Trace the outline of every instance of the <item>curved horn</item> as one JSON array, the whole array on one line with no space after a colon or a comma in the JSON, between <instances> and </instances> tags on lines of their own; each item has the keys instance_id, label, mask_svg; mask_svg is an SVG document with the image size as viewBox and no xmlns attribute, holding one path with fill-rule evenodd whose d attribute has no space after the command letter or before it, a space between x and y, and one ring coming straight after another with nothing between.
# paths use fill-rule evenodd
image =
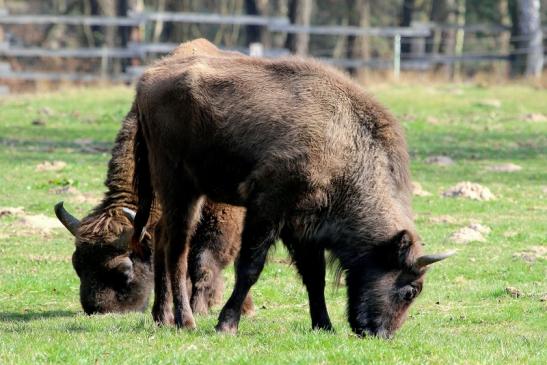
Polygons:
<instances>
[{"instance_id":1,"label":"curved horn","mask_svg":"<svg viewBox=\"0 0 547 365\"><path fill-rule=\"evenodd\" d=\"M131 209L124 207L123 206L122 210L126 217L133 223L136 216L136 212ZM140 236L139 241L142 241L147 233L147 229L146 226L144 226Z\"/></svg>"},{"instance_id":2,"label":"curved horn","mask_svg":"<svg viewBox=\"0 0 547 365\"><path fill-rule=\"evenodd\" d=\"M73 236L77 236L77 231L80 225L80 221L69 213L66 210L63 205L63 200L55 205L54 210L57 217L60 221L68 230Z\"/></svg>"},{"instance_id":3,"label":"curved horn","mask_svg":"<svg viewBox=\"0 0 547 365\"><path fill-rule=\"evenodd\" d=\"M136 216L136 212L134 210L124 207L123 206L122 210L126 217L133 223Z\"/></svg>"},{"instance_id":4,"label":"curved horn","mask_svg":"<svg viewBox=\"0 0 547 365\"><path fill-rule=\"evenodd\" d=\"M415 263L414 266L418 268L421 268L442 260L443 260L455 254L456 252L455 250L451 250L443 253L427 255L424 255L417 258Z\"/></svg>"}]
</instances>

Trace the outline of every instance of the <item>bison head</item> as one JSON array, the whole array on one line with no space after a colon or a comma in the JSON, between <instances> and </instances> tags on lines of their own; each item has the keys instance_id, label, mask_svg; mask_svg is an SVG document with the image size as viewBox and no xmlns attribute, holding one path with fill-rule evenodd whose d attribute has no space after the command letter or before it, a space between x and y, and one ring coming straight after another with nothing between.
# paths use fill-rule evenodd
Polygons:
<instances>
[{"instance_id":1,"label":"bison head","mask_svg":"<svg viewBox=\"0 0 547 365\"><path fill-rule=\"evenodd\" d=\"M355 333L361 336L371 335L388 338L400 327L406 318L407 310L416 297L420 294L428 265L446 258L455 252L451 252L435 255L421 255L421 245L410 232L403 230L388 242L372 247L366 254L361 257L353 259L346 269L346 278L348 294L348 314L350 326Z\"/></svg>"},{"instance_id":2,"label":"bison head","mask_svg":"<svg viewBox=\"0 0 547 365\"><path fill-rule=\"evenodd\" d=\"M130 220L135 215L130 211L125 212L126 218L122 218L127 224L118 224L117 229L120 233L112 237L112 232L103 231L99 230L90 234L83 229L81 222L65 210L62 201L55 206L55 214L61 222L76 239L75 243L76 249L72 257L73 266L80 279L80 301L86 314L117 312L142 311L146 308L153 283L151 265L151 255L150 251L142 257L132 254L129 250L129 241L133 232ZM151 247L150 236L146 236L147 247ZM112 227L108 223L106 227ZM90 219L95 219L91 215Z\"/></svg>"}]
</instances>

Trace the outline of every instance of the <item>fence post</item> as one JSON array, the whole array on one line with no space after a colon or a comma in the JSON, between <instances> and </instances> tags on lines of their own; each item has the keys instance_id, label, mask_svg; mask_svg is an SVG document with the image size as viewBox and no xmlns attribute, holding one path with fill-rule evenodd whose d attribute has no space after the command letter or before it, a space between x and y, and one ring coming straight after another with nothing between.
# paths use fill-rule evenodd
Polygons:
<instances>
[{"instance_id":1,"label":"fence post","mask_svg":"<svg viewBox=\"0 0 547 365\"><path fill-rule=\"evenodd\" d=\"M262 44L258 42L254 42L249 44L249 55L253 57L262 57L264 52L263 51L264 49Z\"/></svg>"},{"instance_id":2,"label":"fence post","mask_svg":"<svg viewBox=\"0 0 547 365\"><path fill-rule=\"evenodd\" d=\"M109 63L107 51L107 47L103 45L102 49L101 50L101 68L100 66L101 72L101 79L106 80L107 80L108 76L108 63Z\"/></svg>"},{"instance_id":3,"label":"fence post","mask_svg":"<svg viewBox=\"0 0 547 365\"><path fill-rule=\"evenodd\" d=\"M11 67L9 63L7 62L0 62L0 79L2 74L9 74ZM4 28L1 24L0 27L0 48L7 47L8 45L6 41L5 42L4 32ZM0 85L0 95L5 95L10 93L10 90L8 85ZM3 8L0 8L0 15L7 15L7 10ZM3 2L0 2L0 6L3 5Z\"/></svg>"},{"instance_id":4,"label":"fence post","mask_svg":"<svg viewBox=\"0 0 547 365\"><path fill-rule=\"evenodd\" d=\"M394 41L393 48L394 46L393 59L393 66L394 76L395 80L399 80L401 63L401 35L397 33L394 37Z\"/></svg>"}]
</instances>

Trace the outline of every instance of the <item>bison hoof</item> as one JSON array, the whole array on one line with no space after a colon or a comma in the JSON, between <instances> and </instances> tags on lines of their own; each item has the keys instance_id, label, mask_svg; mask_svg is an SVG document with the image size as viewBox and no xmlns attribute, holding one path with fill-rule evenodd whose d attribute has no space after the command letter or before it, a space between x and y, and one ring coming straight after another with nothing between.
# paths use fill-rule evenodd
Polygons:
<instances>
[{"instance_id":1,"label":"bison hoof","mask_svg":"<svg viewBox=\"0 0 547 365\"><path fill-rule=\"evenodd\" d=\"M250 307L243 307L242 310L242 314L247 317L253 317L256 313L254 306L251 305Z\"/></svg>"},{"instance_id":2,"label":"bison hoof","mask_svg":"<svg viewBox=\"0 0 547 365\"><path fill-rule=\"evenodd\" d=\"M194 318L191 316L176 316L175 319L175 324L178 328L182 328L192 330L196 329L196 324Z\"/></svg>"},{"instance_id":3,"label":"bison hoof","mask_svg":"<svg viewBox=\"0 0 547 365\"><path fill-rule=\"evenodd\" d=\"M195 298L197 299L193 300L191 306L193 314L202 315L207 315L208 313L208 307L206 301L201 298Z\"/></svg>"},{"instance_id":4,"label":"bison hoof","mask_svg":"<svg viewBox=\"0 0 547 365\"><path fill-rule=\"evenodd\" d=\"M320 331L332 332L333 334L335 331L335 330L331 324L320 324L322 325L317 325L313 326L313 330Z\"/></svg>"},{"instance_id":5,"label":"bison hoof","mask_svg":"<svg viewBox=\"0 0 547 365\"><path fill-rule=\"evenodd\" d=\"M248 317L253 317L255 314L255 308L252 300L250 296L247 296L242 306L242 314Z\"/></svg>"},{"instance_id":6,"label":"bison hoof","mask_svg":"<svg viewBox=\"0 0 547 365\"><path fill-rule=\"evenodd\" d=\"M215 328L216 332L219 333L223 334L236 335L238 329L236 324L224 323L219 323Z\"/></svg>"},{"instance_id":7,"label":"bison hoof","mask_svg":"<svg viewBox=\"0 0 547 365\"><path fill-rule=\"evenodd\" d=\"M174 322L174 317L172 313L167 314L163 313L161 315L153 314L153 318L156 324L160 326L168 325L173 325L175 321Z\"/></svg>"}]
</instances>

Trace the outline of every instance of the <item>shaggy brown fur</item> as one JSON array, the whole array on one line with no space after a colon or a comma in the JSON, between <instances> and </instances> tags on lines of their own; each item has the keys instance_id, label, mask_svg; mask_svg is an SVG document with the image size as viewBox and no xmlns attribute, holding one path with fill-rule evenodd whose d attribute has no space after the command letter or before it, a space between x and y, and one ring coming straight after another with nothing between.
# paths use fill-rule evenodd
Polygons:
<instances>
[{"instance_id":1,"label":"shaggy brown fur","mask_svg":"<svg viewBox=\"0 0 547 365\"><path fill-rule=\"evenodd\" d=\"M355 333L389 336L399 327L410 304L421 289L425 265L432 262L421 257L421 245L412 220L409 161L402 129L391 114L340 72L313 61L294 58L270 60L236 56L206 55L178 56L176 51L174 56L161 60L149 68L139 80L136 99L139 123L137 135L135 176L139 194L139 204L132 244L138 249L138 234L148 218L154 190L164 208L162 237L156 243L166 253L168 277L165 284L172 287L176 325L187 327L195 326L180 273L185 271L189 243L204 196L212 200L247 207L234 291L220 314L217 330L236 333L244 298L263 268L269 247L280 237L289 249L308 292L313 328L332 329L324 298L325 250L331 251L345 271L348 285L348 318Z\"/></svg>"},{"instance_id":2,"label":"shaggy brown fur","mask_svg":"<svg viewBox=\"0 0 547 365\"><path fill-rule=\"evenodd\" d=\"M81 280L80 297L82 305L86 313L124 312L134 310L144 310L152 287L152 273L150 252L152 248L152 237L147 235L144 243L147 254L143 257L132 254L129 248L129 238L132 232L132 221L123 213L122 208L136 209L137 198L132 185L134 162L133 158L134 140L137 125L135 111L133 107L125 118L114 145L105 183L107 190L101 203L79 223L76 235L76 249L73 256L73 265ZM190 256L189 276L191 280L189 289L195 313L206 313L211 306L218 303L222 295L223 289L222 270L234 260L239 250L241 229L244 215L244 209L225 205L206 202L195 238L192 242L192 252ZM161 215L160 207L155 207L150 216L148 224L152 232ZM245 311L250 314L254 310L250 296L246 301Z\"/></svg>"}]
</instances>

